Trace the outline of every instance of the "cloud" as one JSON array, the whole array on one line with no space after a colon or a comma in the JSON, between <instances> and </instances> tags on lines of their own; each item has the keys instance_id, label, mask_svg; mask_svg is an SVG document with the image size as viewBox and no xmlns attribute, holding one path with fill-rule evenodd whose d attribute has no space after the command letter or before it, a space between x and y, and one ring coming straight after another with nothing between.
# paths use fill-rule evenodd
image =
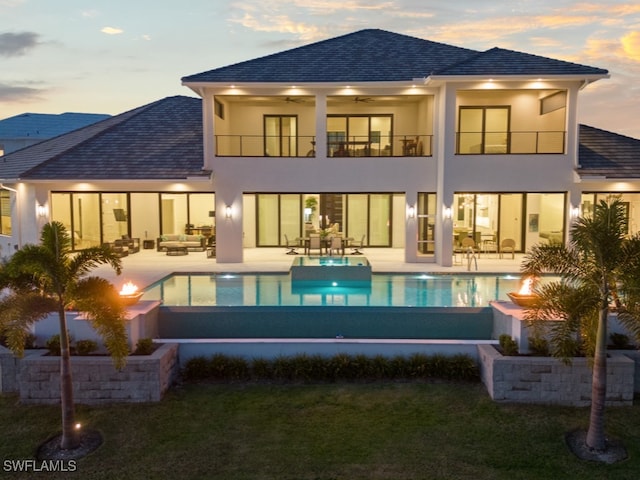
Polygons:
<instances>
[{"instance_id":1,"label":"cloud","mask_svg":"<svg viewBox=\"0 0 640 480\"><path fill-rule=\"evenodd\" d=\"M84 10L83 12L82 10L81 16L85 18L94 18L100 16L100 12L97 10Z\"/></svg>"},{"instance_id":2,"label":"cloud","mask_svg":"<svg viewBox=\"0 0 640 480\"><path fill-rule=\"evenodd\" d=\"M44 90L30 87L19 86L0 83L0 101L4 102L23 103L27 103L41 100Z\"/></svg>"},{"instance_id":3,"label":"cloud","mask_svg":"<svg viewBox=\"0 0 640 480\"><path fill-rule=\"evenodd\" d=\"M633 60L640 62L640 31L634 31L626 35L621 38L622 49L626 55Z\"/></svg>"},{"instance_id":4,"label":"cloud","mask_svg":"<svg viewBox=\"0 0 640 480\"><path fill-rule=\"evenodd\" d=\"M0 33L0 56L11 57L23 56L30 50L35 48L38 44L39 35L33 32L9 33Z\"/></svg>"},{"instance_id":5,"label":"cloud","mask_svg":"<svg viewBox=\"0 0 640 480\"><path fill-rule=\"evenodd\" d=\"M228 20L232 23L236 23L250 30L259 32L292 34L298 42L311 42L324 39L335 33L336 29L340 30L348 24L351 29L356 23L356 18L348 15L358 13L360 21L367 22L370 18L383 14L388 15L393 10L395 3L390 1L376 3L369 0L294 0L285 3L278 0L263 0L259 2L250 0L234 6L240 12L236 17ZM337 25L333 18L341 12L345 12L341 17L341 23ZM326 24L322 23L321 18L327 19Z\"/></svg>"},{"instance_id":6,"label":"cloud","mask_svg":"<svg viewBox=\"0 0 640 480\"><path fill-rule=\"evenodd\" d=\"M302 22L297 22L285 15L272 15L264 14L259 18L249 13L245 13L242 18L232 21L254 31L284 33L290 33L296 35L301 41L314 41L326 37L326 32L324 32L317 26Z\"/></svg>"},{"instance_id":7,"label":"cloud","mask_svg":"<svg viewBox=\"0 0 640 480\"><path fill-rule=\"evenodd\" d=\"M110 35L116 35L120 34L124 32L121 28L107 26L103 28L102 27L101 32Z\"/></svg>"}]
</instances>

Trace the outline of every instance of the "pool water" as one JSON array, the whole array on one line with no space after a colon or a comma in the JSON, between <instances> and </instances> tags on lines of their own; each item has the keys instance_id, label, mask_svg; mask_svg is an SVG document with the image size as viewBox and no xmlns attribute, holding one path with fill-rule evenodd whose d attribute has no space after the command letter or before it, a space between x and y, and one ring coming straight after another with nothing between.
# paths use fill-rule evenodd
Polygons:
<instances>
[{"instance_id":1,"label":"pool water","mask_svg":"<svg viewBox=\"0 0 640 480\"><path fill-rule=\"evenodd\" d=\"M164 306L335 306L408 307L487 307L492 300L508 300L507 292L517 291L520 287L520 276L507 275L389 274L371 274L371 282L359 282L351 281L341 284L340 280L292 282L290 274L259 273L255 274L219 274L173 274L146 288L143 300L160 300Z\"/></svg>"}]
</instances>

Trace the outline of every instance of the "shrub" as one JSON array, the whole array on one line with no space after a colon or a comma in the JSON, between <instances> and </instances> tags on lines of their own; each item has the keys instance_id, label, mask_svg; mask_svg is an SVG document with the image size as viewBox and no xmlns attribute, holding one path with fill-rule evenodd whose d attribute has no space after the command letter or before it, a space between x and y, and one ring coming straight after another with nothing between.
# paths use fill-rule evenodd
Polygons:
<instances>
[{"instance_id":1,"label":"shrub","mask_svg":"<svg viewBox=\"0 0 640 480\"><path fill-rule=\"evenodd\" d=\"M534 356L549 356L550 354L549 343L547 339L543 337L537 336L533 336L529 338L528 346L529 344L529 349Z\"/></svg>"},{"instance_id":2,"label":"shrub","mask_svg":"<svg viewBox=\"0 0 640 480\"><path fill-rule=\"evenodd\" d=\"M61 345L60 334L56 334L49 338L45 343L45 347L48 351L50 355L59 356L61 355ZM69 343L72 344L74 339L69 335Z\"/></svg>"},{"instance_id":3,"label":"shrub","mask_svg":"<svg viewBox=\"0 0 640 480\"><path fill-rule=\"evenodd\" d=\"M151 338L141 338L136 342L136 347L133 353L135 355L150 355L156 350L156 346Z\"/></svg>"},{"instance_id":4,"label":"shrub","mask_svg":"<svg viewBox=\"0 0 640 480\"><path fill-rule=\"evenodd\" d=\"M195 356L188 360L182 370L182 375L185 380L197 381L206 379L210 377L210 369L209 360L204 356Z\"/></svg>"},{"instance_id":5,"label":"shrub","mask_svg":"<svg viewBox=\"0 0 640 480\"><path fill-rule=\"evenodd\" d=\"M87 339L85 340L78 340L75 345L75 351L77 355L84 356L89 355L94 352L98 350L98 345L96 341Z\"/></svg>"},{"instance_id":6,"label":"shrub","mask_svg":"<svg viewBox=\"0 0 640 480\"><path fill-rule=\"evenodd\" d=\"M509 356L518 355L518 347L517 343L510 335L506 334L499 335L499 344L501 348L504 355Z\"/></svg>"},{"instance_id":7,"label":"shrub","mask_svg":"<svg viewBox=\"0 0 640 480\"><path fill-rule=\"evenodd\" d=\"M270 360L257 358L249 362L241 358L216 354L209 357L200 356L194 357L187 361L182 371L183 377L186 381L214 380L218 381L259 380L273 380L289 382L338 381L364 381L398 379L440 379L464 381L478 380L479 370L474 359L467 355L455 355L454 356L415 354L409 357L398 356L392 357L339 354L329 357L302 354L288 357L280 356Z\"/></svg>"}]
</instances>

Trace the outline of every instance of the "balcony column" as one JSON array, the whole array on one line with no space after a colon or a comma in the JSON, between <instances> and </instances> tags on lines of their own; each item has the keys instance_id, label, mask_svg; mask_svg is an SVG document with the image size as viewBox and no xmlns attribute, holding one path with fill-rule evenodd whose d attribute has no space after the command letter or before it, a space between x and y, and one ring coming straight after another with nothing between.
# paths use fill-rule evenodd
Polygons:
<instances>
[{"instance_id":1,"label":"balcony column","mask_svg":"<svg viewBox=\"0 0 640 480\"><path fill-rule=\"evenodd\" d=\"M213 170L213 159L215 156L216 143L215 139L214 114L214 94L205 94L203 98L202 118L203 124L203 145L204 151L203 168L209 170Z\"/></svg>"},{"instance_id":2,"label":"balcony column","mask_svg":"<svg viewBox=\"0 0 640 480\"><path fill-rule=\"evenodd\" d=\"M316 118L316 123L315 128L316 134L315 145L316 157L327 157L327 98L326 93L321 92L316 94L315 98Z\"/></svg>"}]
</instances>

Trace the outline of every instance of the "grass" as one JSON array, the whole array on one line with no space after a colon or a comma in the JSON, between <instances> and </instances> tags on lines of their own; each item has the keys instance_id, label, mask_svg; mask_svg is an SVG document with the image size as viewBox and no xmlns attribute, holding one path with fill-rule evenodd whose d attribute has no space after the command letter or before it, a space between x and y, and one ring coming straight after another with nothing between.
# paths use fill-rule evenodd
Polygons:
<instances>
[{"instance_id":1,"label":"grass","mask_svg":"<svg viewBox=\"0 0 640 480\"><path fill-rule=\"evenodd\" d=\"M78 421L102 432L105 442L98 450L78 462L76 473L38 474L38 478L144 479L276 479L280 480L433 479L513 479L540 480L637 479L640 468L640 408L634 407L607 409L607 432L625 442L630 459L612 466L579 461L567 449L562 438L567 431L587 426L588 409L494 404L481 384L378 383L362 384L279 385L247 384L189 385L174 389L158 404L123 404L100 407L77 406ZM16 396L0 396L0 460L33 458L37 445L59 431L59 408L55 406L19 406ZM3 473L4 478L33 478L33 474Z\"/></svg>"}]
</instances>

